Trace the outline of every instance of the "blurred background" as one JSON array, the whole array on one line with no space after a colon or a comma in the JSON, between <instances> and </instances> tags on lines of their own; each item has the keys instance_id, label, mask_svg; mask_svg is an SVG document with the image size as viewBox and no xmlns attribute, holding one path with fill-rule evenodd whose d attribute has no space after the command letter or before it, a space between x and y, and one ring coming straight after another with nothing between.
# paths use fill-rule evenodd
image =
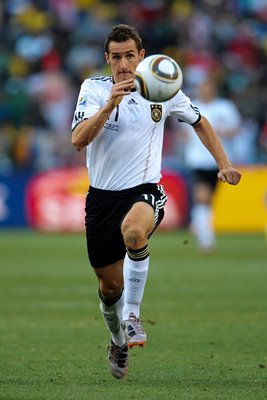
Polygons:
<instances>
[{"instance_id":1,"label":"blurred background","mask_svg":"<svg viewBox=\"0 0 267 400\"><path fill-rule=\"evenodd\" d=\"M157 0L113 1L83 0L4 0L0 6L0 227L31 227L49 231L78 231L83 229L83 205L88 183L84 152L76 152L71 144L71 123L80 86L83 80L92 75L103 75L111 73L105 64L103 45L106 36L114 24L125 23L136 26L142 38L147 55L158 53L170 55L181 65L184 75L183 91L193 99L197 99L199 88L203 81L210 79L216 88L216 97L230 101L238 113L239 123L238 128L226 147L232 162L243 171L242 185L234 192L231 188L217 189L214 201L216 230L221 231L245 231L262 232L267 226L267 84L267 0ZM186 159L186 133L181 124L170 117L166 123L163 153L163 177L169 197L164 229L180 228L188 223L191 203L189 169ZM223 211L229 202L227 217Z\"/></svg>"}]
</instances>

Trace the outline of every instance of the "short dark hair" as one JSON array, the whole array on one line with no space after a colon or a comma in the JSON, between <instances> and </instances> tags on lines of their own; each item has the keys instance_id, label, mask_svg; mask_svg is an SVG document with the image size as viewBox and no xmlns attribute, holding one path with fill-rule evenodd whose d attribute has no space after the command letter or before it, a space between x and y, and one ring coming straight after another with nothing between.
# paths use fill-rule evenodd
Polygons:
<instances>
[{"instance_id":1,"label":"short dark hair","mask_svg":"<svg viewBox=\"0 0 267 400\"><path fill-rule=\"evenodd\" d=\"M129 25L123 24L120 24L113 26L112 30L107 37L106 41L104 46L105 52L109 53L109 45L111 41L118 42L124 42L130 39L132 39L135 41L136 45L138 51L141 51L143 47L141 38L140 37L135 27Z\"/></svg>"}]
</instances>

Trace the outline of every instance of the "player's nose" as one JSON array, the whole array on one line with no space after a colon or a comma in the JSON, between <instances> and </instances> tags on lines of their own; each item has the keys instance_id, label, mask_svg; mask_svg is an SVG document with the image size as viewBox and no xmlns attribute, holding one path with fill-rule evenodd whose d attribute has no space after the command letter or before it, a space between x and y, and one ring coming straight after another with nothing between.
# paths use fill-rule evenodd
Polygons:
<instances>
[{"instance_id":1,"label":"player's nose","mask_svg":"<svg viewBox=\"0 0 267 400\"><path fill-rule=\"evenodd\" d=\"M128 63L126 58L122 57L120 65L121 69L127 69L127 67Z\"/></svg>"}]
</instances>

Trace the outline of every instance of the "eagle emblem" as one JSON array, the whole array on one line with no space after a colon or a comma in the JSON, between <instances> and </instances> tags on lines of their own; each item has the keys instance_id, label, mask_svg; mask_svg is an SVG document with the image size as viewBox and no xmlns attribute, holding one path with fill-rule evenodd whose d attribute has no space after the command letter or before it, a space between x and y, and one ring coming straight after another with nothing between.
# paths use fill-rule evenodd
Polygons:
<instances>
[{"instance_id":1,"label":"eagle emblem","mask_svg":"<svg viewBox=\"0 0 267 400\"><path fill-rule=\"evenodd\" d=\"M162 105L158 104L152 104L150 105L151 111L151 117L154 122L159 122L161 120L162 116Z\"/></svg>"}]
</instances>

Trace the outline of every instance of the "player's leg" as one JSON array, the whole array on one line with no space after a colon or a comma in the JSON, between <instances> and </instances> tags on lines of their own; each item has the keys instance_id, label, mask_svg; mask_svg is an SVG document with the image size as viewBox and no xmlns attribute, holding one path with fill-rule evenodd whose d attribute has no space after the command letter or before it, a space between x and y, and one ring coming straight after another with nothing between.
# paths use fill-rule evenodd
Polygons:
<instances>
[{"instance_id":1,"label":"player's leg","mask_svg":"<svg viewBox=\"0 0 267 400\"><path fill-rule=\"evenodd\" d=\"M214 249L215 245L215 237L213 225L212 205L212 201L213 189L208 182L201 181L196 183L193 188L193 204L191 212L191 227L192 231L196 238L198 247L202 252L210 252Z\"/></svg>"},{"instance_id":2,"label":"player's leg","mask_svg":"<svg viewBox=\"0 0 267 400\"><path fill-rule=\"evenodd\" d=\"M146 334L140 321L140 306L143 296L149 268L149 261L148 238L155 226L155 220L154 209L148 204L144 202L137 202L132 207L123 220L121 228L127 251L124 261L124 287L125 297L122 317L123 321L123 327L129 347L136 345L143 345L146 341Z\"/></svg>"},{"instance_id":3,"label":"player's leg","mask_svg":"<svg viewBox=\"0 0 267 400\"><path fill-rule=\"evenodd\" d=\"M127 347L124 333L121 327L121 318L123 303L123 261L125 254L125 249L120 230L120 222L125 212L121 211L123 204L115 198L110 198L109 194L100 190L91 187L86 199L86 233L88 257L98 279L99 285L100 310L106 325L111 335L111 343L108 349L108 355L109 365L112 375L117 378L122 378L126 373L128 369L128 347Z\"/></svg>"},{"instance_id":4,"label":"player's leg","mask_svg":"<svg viewBox=\"0 0 267 400\"><path fill-rule=\"evenodd\" d=\"M125 342L125 338L121 328L122 314L122 310L124 302L123 281L123 260L119 261L103 268L94 268L94 271L98 279L99 283L100 310L103 316L106 325L111 334L111 338L115 345L122 346Z\"/></svg>"},{"instance_id":5,"label":"player's leg","mask_svg":"<svg viewBox=\"0 0 267 400\"><path fill-rule=\"evenodd\" d=\"M100 310L107 328L111 335L111 343L108 349L109 364L112 375L116 378L120 379L127 373L128 369L128 346L127 346L124 332L121 326L122 318L122 310L124 301L123 284L123 260L119 261L103 268L93 268L98 279L99 283Z\"/></svg>"},{"instance_id":6,"label":"player's leg","mask_svg":"<svg viewBox=\"0 0 267 400\"><path fill-rule=\"evenodd\" d=\"M125 248L120 229L120 221L124 214L120 214L120 209L123 208L123 204L115 198L111 197L108 192L90 187L86 200L86 233L88 257L98 279L99 285L100 309L113 340L116 345L120 346L124 344L125 340L120 328L121 318L121 311L123 304L123 261L125 254Z\"/></svg>"},{"instance_id":7,"label":"player's leg","mask_svg":"<svg viewBox=\"0 0 267 400\"><path fill-rule=\"evenodd\" d=\"M148 239L153 232L160 223L164 215L164 208L167 198L162 185L156 185L146 192L138 196L131 208L124 218L121 227L123 237L127 252L124 261L124 284L125 298L123 312L123 327L125 331L128 344L129 347L136 345L143 345L146 341L146 335L140 321L140 307L143 296L148 273L149 262Z\"/></svg>"}]
</instances>

